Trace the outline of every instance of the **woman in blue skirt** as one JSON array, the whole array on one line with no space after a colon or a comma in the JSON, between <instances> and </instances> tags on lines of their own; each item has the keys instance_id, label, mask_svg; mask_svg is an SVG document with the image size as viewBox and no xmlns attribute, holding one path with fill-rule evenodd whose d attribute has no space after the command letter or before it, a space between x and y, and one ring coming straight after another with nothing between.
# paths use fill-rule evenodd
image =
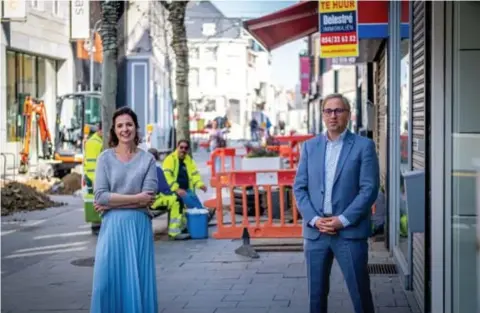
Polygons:
<instances>
[{"instance_id":1,"label":"woman in blue skirt","mask_svg":"<svg viewBox=\"0 0 480 313\"><path fill-rule=\"evenodd\" d=\"M152 204L157 186L157 174L155 161L152 155L145 151L138 148L139 140L138 132L139 127L136 114L130 108L121 108L114 113L112 127L110 131L110 149L105 150L98 158L94 184L95 200L95 207L102 215L102 224L97 243L96 250L91 307L91 313L158 313L154 252L154 246L151 216L148 208Z\"/></svg>"}]
</instances>

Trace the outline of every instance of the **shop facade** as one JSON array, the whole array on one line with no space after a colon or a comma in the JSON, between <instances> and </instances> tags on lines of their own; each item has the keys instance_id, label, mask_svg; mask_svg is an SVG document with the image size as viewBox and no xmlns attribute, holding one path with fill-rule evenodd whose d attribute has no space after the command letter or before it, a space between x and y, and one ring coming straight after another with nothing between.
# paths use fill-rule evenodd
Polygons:
<instances>
[{"instance_id":1,"label":"shop facade","mask_svg":"<svg viewBox=\"0 0 480 313\"><path fill-rule=\"evenodd\" d=\"M17 159L22 148L21 143L25 126L23 119L23 100L28 95L45 100L49 131L54 135L56 107L56 98L58 94L70 92L73 88L73 58L69 40L68 14L69 8L68 2L56 1L40 2L26 2L26 19L12 20L2 23L0 38L0 119L2 123L0 133L0 144L3 153L12 153ZM31 156L33 162L37 155L37 146L33 143ZM8 157L8 167L13 166L13 159Z\"/></svg>"},{"instance_id":2,"label":"shop facade","mask_svg":"<svg viewBox=\"0 0 480 313\"><path fill-rule=\"evenodd\" d=\"M480 2L433 2L429 4L430 23L428 28L431 40L429 84L430 109L425 111L430 115L430 180L431 198L430 202L431 254L430 264L431 278L431 312L449 313L478 312L479 287L477 279L480 270L478 266L477 253L479 246L476 240L477 218L478 218L476 198L478 194L475 163L480 159L480 124L477 120L480 116L480 91L477 78L480 71L480 43L478 19L480 15Z\"/></svg>"},{"instance_id":3,"label":"shop facade","mask_svg":"<svg viewBox=\"0 0 480 313\"><path fill-rule=\"evenodd\" d=\"M385 243L397 265L398 271L406 289L412 292L421 312L448 313L479 313L479 247L477 236L480 181L476 183L480 151L480 103L480 90L477 77L480 72L480 42L478 20L480 4L476 2L458 1L444 2L410 1L407 8L393 1L389 4L389 23L388 36L368 39L361 53L368 57L357 65L357 98L362 124L376 142L380 162L382 189L386 196L387 214ZM403 176L410 172L422 173L424 181L420 188L420 196L415 199L426 204L413 211L412 200L407 201ZM405 14L409 17L408 35L404 35L401 22ZM272 41L275 36L267 36L257 31L256 35ZM319 79L321 88L334 82L325 82L324 76ZM311 107L309 116L320 119ZM325 95L320 87L319 97ZM305 21L304 30L309 25Z\"/></svg>"}]
</instances>

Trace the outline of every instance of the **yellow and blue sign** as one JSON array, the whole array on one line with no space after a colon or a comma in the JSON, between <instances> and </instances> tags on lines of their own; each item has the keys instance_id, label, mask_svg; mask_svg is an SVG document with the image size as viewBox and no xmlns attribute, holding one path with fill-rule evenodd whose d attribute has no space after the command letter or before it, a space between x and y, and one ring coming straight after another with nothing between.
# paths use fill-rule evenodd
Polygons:
<instances>
[{"instance_id":1,"label":"yellow and blue sign","mask_svg":"<svg viewBox=\"0 0 480 313\"><path fill-rule=\"evenodd\" d=\"M359 52L357 0L343 1L333 1L319 0L319 20L320 42L320 58L326 58L349 57L359 57Z\"/></svg>"}]
</instances>

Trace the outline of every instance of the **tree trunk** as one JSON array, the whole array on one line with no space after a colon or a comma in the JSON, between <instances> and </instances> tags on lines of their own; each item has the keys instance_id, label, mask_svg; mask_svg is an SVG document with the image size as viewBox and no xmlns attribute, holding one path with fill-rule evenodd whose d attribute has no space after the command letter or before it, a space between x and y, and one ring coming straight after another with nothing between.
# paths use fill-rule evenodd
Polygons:
<instances>
[{"instance_id":1,"label":"tree trunk","mask_svg":"<svg viewBox=\"0 0 480 313\"><path fill-rule=\"evenodd\" d=\"M177 141L183 139L190 140L189 107L190 107L188 89L189 64L187 38L185 24L184 25L186 9L189 1L173 1L167 5L164 4L169 12L168 19L172 27L172 40L171 45L176 57L176 105L178 117L178 121L176 131L176 137Z\"/></svg>"},{"instance_id":2,"label":"tree trunk","mask_svg":"<svg viewBox=\"0 0 480 313\"><path fill-rule=\"evenodd\" d=\"M103 51L102 76L102 95L101 99L102 115L102 126L104 134L103 139L104 148L108 148L109 133L112 126L112 120L113 114L116 108L117 84L117 55L118 51L117 30L117 24L120 12L120 2L116 1L102 1L102 23L100 33L102 41Z\"/></svg>"}]
</instances>

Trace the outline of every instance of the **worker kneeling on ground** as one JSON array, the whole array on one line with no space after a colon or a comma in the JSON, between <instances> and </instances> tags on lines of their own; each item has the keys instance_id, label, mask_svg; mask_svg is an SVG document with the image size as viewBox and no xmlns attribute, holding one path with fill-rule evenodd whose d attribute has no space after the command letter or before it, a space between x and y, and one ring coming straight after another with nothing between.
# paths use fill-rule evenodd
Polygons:
<instances>
[{"instance_id":1,"label":"worker kneeling on ground","mask_svg":"<svg viewBox=\"0 0 480 313\"><path fill-rule=\"evenodd\" d=\"M173 195L161 196L158 198L159 204L163 202L169 205L168 233L170 238L178 240L190 239L186 225L185 208L202 207L201 202L195 194L195 189L200 189L205 192L207 191L207 186L203 183L195 162L188 153L190 148L190 143L186 140L180 140L177 145L177 149L166 157L163 163L163 172L168 185Z\"/></svg>"}]
</instances>

